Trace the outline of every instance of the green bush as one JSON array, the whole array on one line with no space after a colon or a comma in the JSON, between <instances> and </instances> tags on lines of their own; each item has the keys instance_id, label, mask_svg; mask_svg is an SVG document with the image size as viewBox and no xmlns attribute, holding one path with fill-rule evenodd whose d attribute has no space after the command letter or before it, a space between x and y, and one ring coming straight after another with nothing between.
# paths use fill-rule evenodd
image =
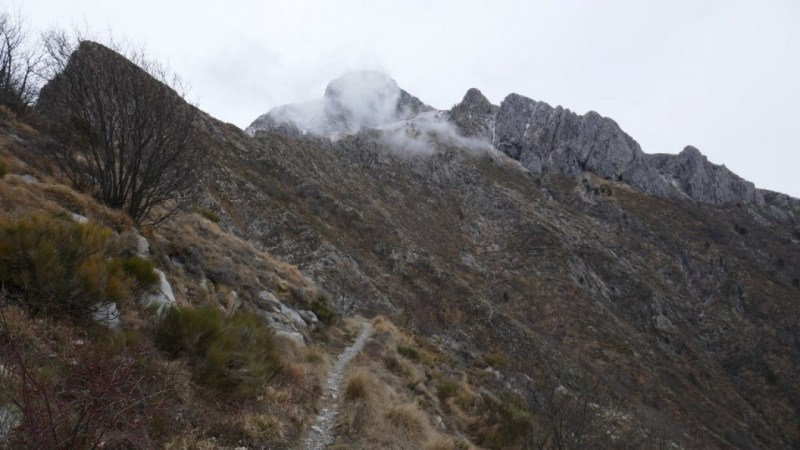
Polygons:
<instances>
[{"instance_id":1,"label":"green bush","mask_svg":"<svg viewBox=\"0 0 800 450\"><path fill-rule=\"evenodd\" d=\"M482 413L484 424L476 430L476 443L487 448L511 448L532 447L535 440L535 432L532 413L525 408L520 399L511 394L502 399L482 397L477 406Z\"/></svg>"},{"instance_id":2,"label":"green bush","mask_svg":"<svg viewBox=\"0 0 800 450\"><path fill-rule=\"evenodd\" d=\"M458 389L458 385L454 382L450 380L444 380L438 384L437 388L437 392L438 396L441 400L445 400L455 395Z\"/></svg>"},{"instance_id":3,"label":"green bush","mask_svg":"<svg viewBox=\"0 0 800 450\"><path fill-rule=\"evenodd\" d=\"M60 316L66 315L79 320L87 319L95 305L110 302L121 302L158 281L151 262L135 258L122 258L120 241L109 228L89 223L80 223L38 215L14 220L0 220L0 281L20 303L34 312Z\"/></svg>"},{"instance_id":4,"label":"green bush","mask_svg":"<svg viewBox=\"0 0 800 450\"><path fill-rule=\"evenodd\" d=\"M158 274L155 270L155 264L152 260L135 256L133 257L125 258L123 261L123 267L126 272L131 275L141 283L148 286L153 286L160 282L160 278Z\"/></svg>"},{"instance_id":5,"label":"green bush","mask_svg":"<svg viewBox=\"0 0 800 450\"><path fill-rule=\"evenodd\" d=\"M495 351L483 355L483 360L487 365L497 369L498 368L504 368L509 366L511 361L508 355L501 351Z\"/></svg>"},{"instance_id":6,"label":"green bush","mask_svg":"<svg viewBox=\"0 0 800 450\"><path fill-rule=\"evenodd\" d=\"M159 348L174 358L184 356L189 358L195 368L194 372L196 380L203 385L227 392L237 392L241 394L249 394L268 381L281 369L281 359L276 349L272 333L266 325L261 317L253 313L237 312L228 317L219 309L208 307L200 308L174 308L168 311L157 330L156 341Z\"/></svg>"},{"instance_id":7,"label":"green bush","mask_svg":"<svg viewBox=\"0 0 800 450\"><path fill-rule=\"evenodd\" d=\"M323 323L328 324L332 323L335 317L335 312L331 306L329 297L325 293L320 293L311 301L310 308L315 314L318 319Z\"/></svg>"},{"instance_id":8,"label":"green bush","mask_svg":"<svg viewBox=\"0 0 800 450\"><path fill-rule=\"evenodd\" d=\"M419 361L420 357L419 352L415 348L406 346L398 345L397 348L397 353L409 359L415 361Z\"/></svg>"},{"instance_id":9,"label":"green bush","mask_svg":"<svg viewBox=\"0 0 800 450\"><path fill-rule=\"evenodd\" d=\"M199 215L214 223L219 223L222 219L218 214L211 210L206 208L198 208L196 211Z\"/></svg>"}]
</instances>

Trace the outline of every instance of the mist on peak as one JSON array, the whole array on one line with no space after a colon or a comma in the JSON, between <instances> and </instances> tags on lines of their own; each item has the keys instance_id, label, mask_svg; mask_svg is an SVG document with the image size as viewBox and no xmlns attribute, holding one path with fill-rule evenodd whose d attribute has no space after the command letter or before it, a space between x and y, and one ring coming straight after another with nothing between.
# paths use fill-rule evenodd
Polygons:
<instances>
[{"instance_id":1,"label":"mist on peak","mask_svg":"<svg viewBox=\"0 0 800 450\"><path fill-rule=\"evenodd\" d=\"M381 72L364 70L347 73L331 81L327 86L323 98L304 103L284 105L274 108L254 121L247 130L250 134L278 125L293 125L303 132L332 137L355 133L364 128L374 128L391 123L409 119L419 114L433 109L399 87L395 80Z\"/></svg>"}]
</instances>

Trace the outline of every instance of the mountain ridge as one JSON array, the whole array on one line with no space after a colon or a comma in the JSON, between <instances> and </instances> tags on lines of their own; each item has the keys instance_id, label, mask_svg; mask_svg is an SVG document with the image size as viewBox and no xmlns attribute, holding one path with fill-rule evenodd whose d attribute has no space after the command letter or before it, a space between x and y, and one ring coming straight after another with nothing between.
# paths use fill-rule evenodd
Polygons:
<instances>
[{"instance_id":1,"label":"mountain ridge","mask_svg":"<svg viewBox=\"0 0 800 450\"><path fill-rule=\"evenodd\" d=\"M259 131L294 125L304 132L336 138L368 128L385 126L390 123L409 121L423 113L438 112L441 119L455 126L458 135L483 141L517 161L536 174L556 172L572 176L588 171L605 178L625 182L649 194L664 197L688 197L700 202L719 206L740 203L755 204L763 208L765 192L723 166L712 163L698 150L689 144L679 154L645 153L636 141L622 130L616 122L593 111L580 115L560 106L554 107L515 93L510 94L498 105L494 105L476 88L469 89L462 100L449 110L435 110L400 88L390 77L376 72L354 72L332 81L331 86L350 76L350 91L360 91L359 78L366 74L377 77L396 90L397 94L387 95L386 90L369 87L359 94L360 100L381 104L384 111L400 112L396 114L376 114L372 121L359 120L356 126L316 126L303 118L303 105L287 105L274 108L254 121L246 130L253 136ZM789 211L769 210L770 214L795 218L800 217L800 201L788 196L782 201ZM325 122L337 122L329 117L330 107L318 108L322 117L314 120ZM329 85L322 100L329 100L332 90ZM359 110L360 106L351 104L348 109Z\"/></svg>"}]
</instances>

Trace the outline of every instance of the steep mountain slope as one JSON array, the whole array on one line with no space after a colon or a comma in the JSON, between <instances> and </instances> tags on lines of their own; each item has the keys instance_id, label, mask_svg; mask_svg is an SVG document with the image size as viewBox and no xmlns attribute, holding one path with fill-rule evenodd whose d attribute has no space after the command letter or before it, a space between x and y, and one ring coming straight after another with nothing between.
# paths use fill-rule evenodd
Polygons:
<instances>
[{"instance_id":1,"label":"steep mountain slope","mask_svg":"<svg viewBox=\"0 0 800 450\"><path fill-rule=\"evenodd\" d=\"M518 392L535 394L542 380L574 378L577 390L592 382L617 405L658 410L676 421L677 433L696 445L747 448L797 445L800 394L794 381L800 369L797 302L800 295L798 200L759 190L722 167L711 164L692 147L677 155L648 155L612 121L593 113L581 116L512 94L497 108L472 89L461 104L442 116L463 136L489 139L498 152L461 145L448 134L406 129L407 145L386 142L386 130L366 130L334 140L266 127L250 139L219 125L222 164L206 201L225 215L225 226L292 262L332 293L340 310L392 313L429 336L436 335L466 362L497 349L513 357L502 378ZM428 132L430 153L406 152L421 135Z\"/></svg>"},{"instance_id":2,"label":"steep mountain slope","mask_svg":"<svg viewBox=\"0 0 800 450\"><path fill-rule=\"evenodd\" d=\"M498 404L511 397L495 426L533 423L545 430L550 420L565 420L558 406L564 398L588 399L568 427L574 438L587 415L601 417L605 434L621 448L635 446L622 438L622 430L664 429L667 444L691 448L788 448L800 446L800 391L795 381L800 375L800 236L798 200L760 190L690 148L678 155L648 155L612 121L593 112L582 116L513 94L496 107L473 89L450 111L434 111L380 74L359 74L333 82L322 100L311 105L278 108L258 119L246 132L202 114L196 132L213 149L214 163L203 193L203 207L219 216L221 228L294 265L329 294L340 314L385 315L415 331L427 354L411 372L423 372L425 381L396 382L397 388L442 417L442 429L467 436L480 445L497 448L532 446L528 441L491 439L456 411L482 409L478 396ZM259 305L258 275L236 271L237 299L246 304ZM447 403L449 388L431 396L426 383L438 378L461 380L460 407ZM196 245L184 245L181 251L163 252L196 277ZM372 342L368 357L389 367L401 347ZM201 272L215 275L225 264L224 256ZM168 240L181 242L180 229ZM344 433L352 443L364 440Z\"/></svg>"}]
</instances>

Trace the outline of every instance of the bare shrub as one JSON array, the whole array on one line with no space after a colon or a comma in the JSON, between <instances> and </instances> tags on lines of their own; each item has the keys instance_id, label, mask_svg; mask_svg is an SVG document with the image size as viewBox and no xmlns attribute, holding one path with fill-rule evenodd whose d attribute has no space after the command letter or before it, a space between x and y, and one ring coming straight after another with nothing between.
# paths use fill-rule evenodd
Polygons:
<instances>
[{"instance_id":1,"label":"bare shrub","mask_svg":"<svg viewBox=\"0 0 800 450\"><path fill-rule=\"evenodd\" d=\"M111 207L125 211L136 223L158 223L189 204L204 171L206 151L196 138L195 122L198 118L198 110L184 101L184 90L179 79L140 52L121 45L111 44L112 48L61 32L51 32L46 36L45 43L50 80L41 90L37 106L44 114L53 120L53 135L57 138L47 149L62 171L79 189L88 190L98 199Z\"/></svg>"},{"instance_id":2,"label":"bare shrub","mask_svg":"<svg viewBox=\"0 0 800 450\"><path fill-rule=\"evenodd\" d=\"M8 448L62 449L67 448L126 448L135 449L154 448L148 418L160 413L161 406L167 397L166 392L148 381L153 377L145 365L151 352L145 347L131 342L118 342L128 337L117 334L104 344L88 345L78 353L67 352L62 355L42 354L26 343L24 337L14 331L17 326L9 326L4 313L4 307L0 305L0 359L7 374L0 381L1 403L12 404L18 413L19 420L9 431L7 438Z\"/></svg>"},{"instance_id":3,"label":"bare shrub","mask_svg":"<svg viewBox=\"0 0 800 450\"><path fill-rule=\"evenodd\" d=\"M31 105L35 98L38 89L36 74L40 67L42 60L41 54L34 48L28 45L28 34L23 19L17 14L13 14L3 10L0 14L0 102L16 112L23 112Z\"/></svg>"}]
</instances>

